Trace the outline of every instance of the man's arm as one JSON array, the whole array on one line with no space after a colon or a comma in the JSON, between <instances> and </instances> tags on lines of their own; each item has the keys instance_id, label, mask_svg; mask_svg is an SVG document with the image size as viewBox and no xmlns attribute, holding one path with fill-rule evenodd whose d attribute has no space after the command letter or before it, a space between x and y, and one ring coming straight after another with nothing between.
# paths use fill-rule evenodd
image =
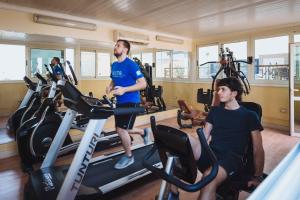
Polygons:
<instances>
[{"instance_id":1,"label":"man's arm","mask_svg":"<svg viewBox=\"0 0 300 200\"><path fill-rule=\"evenodd\" d=\"M211 123L207 122L205 124L204 130L203 128L204 134L205 136L207 141L209 142L211 131L213 127L213 125Z\"/></svg>"},{"instance_id":2,"label":"man's arm","mask_svg":"<svg viewBox=\"0 0 300 200\"><path fill-rule=\"evenodd\" d=\"M253 148L253 152L254 162L255 172L254 176L260 176L263 174L264 162L264 151L262 143L262 137L260 131L256 130L254 131L251 132L251 133Z\"/></svg>"},{"instance_id":3,"label":"man's arm","mask_svg":"<svg viewBox=\"0 0 300 200\"><path fill-rule=\"evenodd\" d=\"M145 79L146 78L142 77L138 79L137 78L136 84L132 85L133 86L124 87L118 86L114 88L116 89L112 92L116 95L122 95L127 92L139 91L146 88L147 84Z\"/></svg>"},{"instance_id":4,"label":"man's arm","mask_svg":"<svg viewBox=\"0 0 300 200\"><path fill-rule=\"evenodd\" d=\"M106 94L109 94L112 90L114 86L114 83L111 79L110 83L106 88Z\"/></svg>"}]
</instances>

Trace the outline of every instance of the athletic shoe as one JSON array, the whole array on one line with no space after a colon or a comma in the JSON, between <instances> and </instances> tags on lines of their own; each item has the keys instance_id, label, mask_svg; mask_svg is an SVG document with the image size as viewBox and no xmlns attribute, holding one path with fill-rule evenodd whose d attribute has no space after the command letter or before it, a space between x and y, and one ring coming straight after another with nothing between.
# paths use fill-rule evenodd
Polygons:
<instances>
[{"instance_id":1,"label":"athletic shoe","mask_svg":"<svg viewBox=\"0 0 300 200\"><path fill-rule=\"evenodd\" d=\"M129 166L134 163L134 156L129 157L125 155L124 154L121 158L114 166L115 169L123 169Z\"/></svg>"}]
</instances>

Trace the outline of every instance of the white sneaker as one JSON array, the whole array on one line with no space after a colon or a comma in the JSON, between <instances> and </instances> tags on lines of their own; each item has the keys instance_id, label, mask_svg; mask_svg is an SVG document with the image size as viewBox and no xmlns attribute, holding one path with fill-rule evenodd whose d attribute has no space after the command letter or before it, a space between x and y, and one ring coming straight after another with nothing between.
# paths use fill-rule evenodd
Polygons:
<instances>
[{"instance_id":1,"label":"white sneaker","mask_svg":"<svg viewBox=\"0 0 300 200\"><path fill-rule=\"evenodd\" d=\"M115 169L123 169L129 166L135 162L134 160L134 156L133 155L130 157L129 157L125 155L123 155L120 159L114 166Z\"/></svg>"}]
</instances>

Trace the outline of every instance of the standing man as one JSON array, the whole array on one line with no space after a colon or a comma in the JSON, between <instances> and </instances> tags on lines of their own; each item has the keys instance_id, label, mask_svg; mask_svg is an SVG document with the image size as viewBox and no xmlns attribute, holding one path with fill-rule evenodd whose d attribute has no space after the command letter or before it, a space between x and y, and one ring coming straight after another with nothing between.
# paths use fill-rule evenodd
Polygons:
<instances>
[{"instance_id":1,"label":"standing man","mask_svg":"<svg viewBox=\"0 0 300 200\"><path fill-rule=\"evenodd\" d=\"M118 60L112 64L111 72L111 76L112 80L105 90L108 95L111 91L117 98L117 107L138 107L140 104L140 93L139 91L145 88L147 84L143 75L140 70L139 66L133 61L127 57L130 51L130 43L126 40L118 40L114 48L114 54ZM125 151L125 155L113 166L117 169L121 169L125 168L134 163L134 158L132 154L131 147L131 139L128 133L133 133L141 135L144 139L144 143L148 143L149 139L149 133L140 129L133 130L133 126L136 118L136 114L127 115L115 116L115 120L116 130L122 142Z\"/></svg>"}]
</instances>

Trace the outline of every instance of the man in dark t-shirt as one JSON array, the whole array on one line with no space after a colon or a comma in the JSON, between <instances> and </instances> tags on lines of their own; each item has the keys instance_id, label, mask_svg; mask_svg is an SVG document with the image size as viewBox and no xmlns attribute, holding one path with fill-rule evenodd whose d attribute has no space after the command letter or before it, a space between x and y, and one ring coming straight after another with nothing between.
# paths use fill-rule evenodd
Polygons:
<instances>
[{"instance_id":1,"label":"man in dark t-shirt","mask_svg":"<svg viewBox=\"0 0 300 200\"><path fill-rule=\"evenodd\" d=\"M204 132L206 138L209 142L209 144L216 156L218 161L219 167L218 173L215 179L201 190L199 199L204 200L211 200L216 199L216 189L227 177L232 175L238 171L242 163L242 159L249 137L252 139L255 171L254 177L248 182L248 186L257 186L263 173L264 161L264 152L262 144L261 132L263 128L256 113L247 109L244 107L239 105L237 101L240 101L243 90L242 86L239 80L233 77L221 79L218 83L218 93L221 104L220 106L212 107L207 117ZM199 139L189 136L195 159L197 162L199 170L203 173L203 177L209 174L211 169L211 165L209 162L208 156L203 152ZM176 193L174 188L172 193Z\"/></svg>"}]
</instances>

